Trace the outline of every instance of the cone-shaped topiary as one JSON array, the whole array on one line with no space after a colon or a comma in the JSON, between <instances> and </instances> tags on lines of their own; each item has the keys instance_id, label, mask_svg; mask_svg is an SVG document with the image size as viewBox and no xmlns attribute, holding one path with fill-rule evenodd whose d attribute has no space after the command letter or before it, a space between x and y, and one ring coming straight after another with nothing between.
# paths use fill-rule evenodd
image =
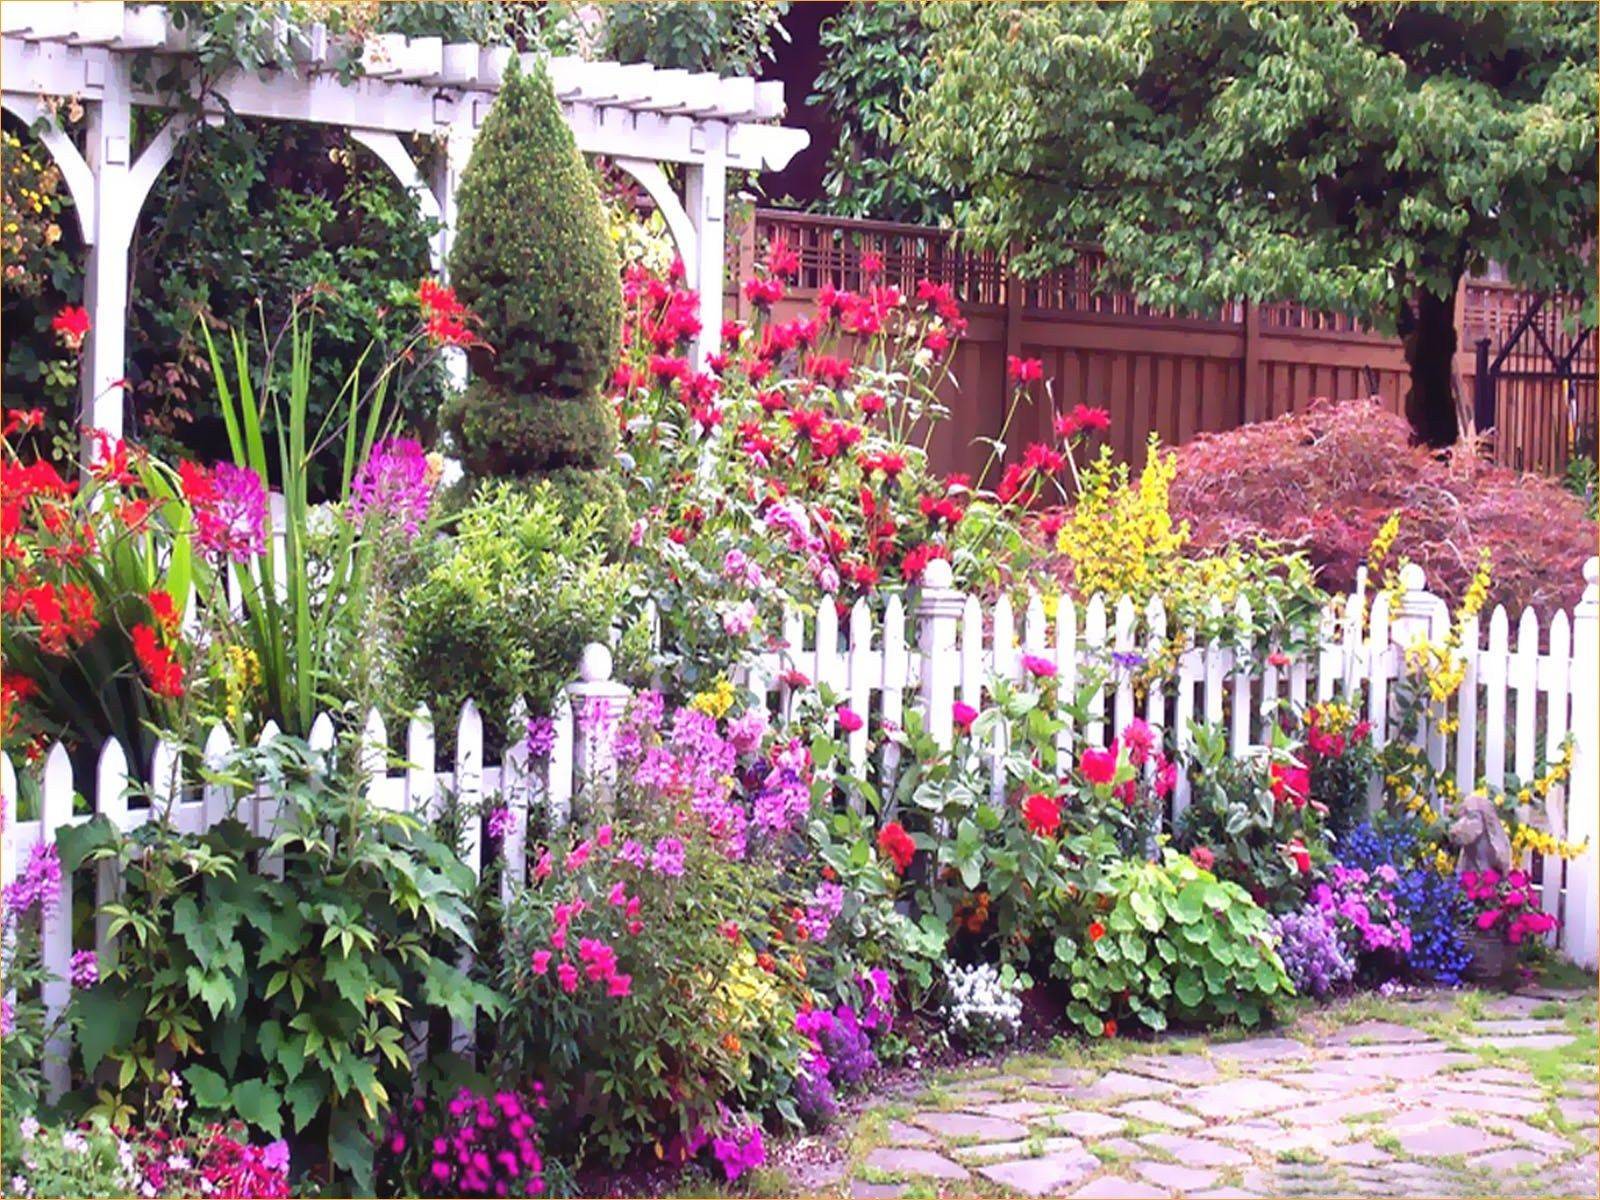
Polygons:
<instances>
[{"instance_id":1,"label":"cone-shaped topiary","mask_svg":"<svg viewBox=\"0 0 1600 1200\"><path fill-rule=\"evenodd\" d=\"M472 351L473 385L445 405L442 419L457 441L463 465L472 474L525 475L567 468L608 468L616 438L614 414L600 391L616 361L622 310L618 262L595 181L564 120L543 63L525 73L512 69L480 133L460 185L457 235L451 257L451 279L458 296L480 319L486 348Z\"/></svg>"}]
</instances>

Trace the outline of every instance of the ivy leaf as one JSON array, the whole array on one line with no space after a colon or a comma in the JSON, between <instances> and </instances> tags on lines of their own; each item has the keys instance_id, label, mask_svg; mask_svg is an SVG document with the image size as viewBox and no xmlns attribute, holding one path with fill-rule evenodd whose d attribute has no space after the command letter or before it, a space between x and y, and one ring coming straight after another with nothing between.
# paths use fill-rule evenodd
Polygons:
<instances>
[{"instance_id":1,"label":"ivy leaf","mask_svg":"<svg viewBox=\"0 0 1600 1200\"><path fill-rule=\"evenodd\" d=\"M289 1084L282 1095L290 1108L294 1131L298 1133L304 1129L319 1112L327 1095L326 1084L314 1075L305 1075Z\"/></svg>"}]
</instances>

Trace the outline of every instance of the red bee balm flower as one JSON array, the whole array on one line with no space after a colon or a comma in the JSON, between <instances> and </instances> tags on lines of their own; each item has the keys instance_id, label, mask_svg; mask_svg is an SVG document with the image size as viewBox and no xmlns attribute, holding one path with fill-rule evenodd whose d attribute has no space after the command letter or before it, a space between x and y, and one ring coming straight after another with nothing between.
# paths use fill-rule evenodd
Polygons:
<instances>
[{"instance_id":1,"label":"red bee balm flower","mask_svg":"<svg viewBox=\"0 0 1600 1200\"><path fill-rule=\"evenodd\" d=\"M1043 837L1054 836L1061 824L1061 801L1041 793L1029 794L1022 804L1023 819L1028 828L1037 835Z\"/></svg>"},{"instance_id":2,"label":"red bee balm flower","mask_svg":"<svg viewBox=\"0 0 1600 1200\"><path fill-rule=\"evenodd\" d=\"M67 348L76 351L80 349L91 327L90 319L86 309L80 306L67 306L62 308L52 320L51 327Z\"/></svg>"},{"instance_id":3,"label":"red bee balm flower","mask_svg":"<svg viewBox=\"0 0 1600 1200\"><path fill-rule=\"evenodd\" d=\"M1007 375L1012 381L1022 383L1041 380L1043 376L1043 365L1041 360L1036 358L1025 359L1011 354L1007 359Z\"/></svg>"},{"instance_id":4,"label":"red bee balm flower","mask_svg":"<svg viewBox=\"0 0 1600 1200\"><path fill-rule=\"evenodd\" d=\"M916 848L910 836L898 822L890 822L880 830L877 840L879 850L892 861L897 873L903 874L910 864Z\"/></svg>"}]
</instances>

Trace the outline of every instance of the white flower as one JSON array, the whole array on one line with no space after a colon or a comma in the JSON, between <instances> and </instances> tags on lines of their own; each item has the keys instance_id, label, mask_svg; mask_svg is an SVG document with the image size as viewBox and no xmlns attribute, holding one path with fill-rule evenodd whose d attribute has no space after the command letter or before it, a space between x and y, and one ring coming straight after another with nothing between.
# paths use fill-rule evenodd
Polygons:
<instances>
[{"instance_id":1,"label":"white flower","mask_svg":"<svg viewBox=\"0 0 1600 1200\"><path fill-rule=\"evenodd\" d=\"M24 1140L31 1141L38 1133L41 1127L39 1121L31 1114L22 1118L19 1124L19 1132Z\"/></svg>"},{"instance_id":2,"label":"white flower","mask_svg":"<svg viewBox=\"0 0 1600 1200\"><path fill-rule=\"evenodd\" d=\"M67 1131L62 1134L61 1142L62 1148L76 1154L81 1154L87 1150L87 1139L81 1134L75 1131Z\"/></svg>"},{"instance_id":3,"label":"white flower","mask_svg":"<svg viewBox=\"0 0 1600 1200\"><path fill-rule=\"evenodd\" d=\"M191 1166L191 1162L187 1156L175 1154L168 1157L165 1165L169 1170L178 1171L186 1170Z\"/></svg>"}]
</instances>

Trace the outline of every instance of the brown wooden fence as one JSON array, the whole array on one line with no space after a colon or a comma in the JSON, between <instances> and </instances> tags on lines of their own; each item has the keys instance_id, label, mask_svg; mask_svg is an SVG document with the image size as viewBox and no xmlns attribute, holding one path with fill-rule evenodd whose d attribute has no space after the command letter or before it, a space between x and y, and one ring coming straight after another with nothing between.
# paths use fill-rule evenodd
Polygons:
<instances>
[{"instance_id":1,"label":"brown wooden fence","mask_svg":"<svg viewBox=\"0 0 1600 1200\"><path fill-rule=\"evenodd\" d=\"M1009 274L1002 254L961 248L948 230L760 209L731 242L732 282L748 277L759 254L772 239L785 239L800 254L800 274L779 308L780 320L808 309L823 282L847 289L864 286L859 258L870 249L883 260L883 281L909 291L922 278L952 285L971 324L956 353L952 382L942 396L952 413L929 447L937 469L977 471L990 453L973 439L998 436L1004 418L1007 356L1042 358L1054 404L1019 413L1007 438L1013 454L1047 432L1054 412L1084 402L1110 410L1112 448L1137 466L1151 431L1170 444L1296 410L1316 397L1378 396L1399 412L1409 383L1402 347L1351 318L1286 303L1231 302L1213 315L1187 316L1138 303L1131 294L1097 287L1104 260L1095 248L1083 248L1073 265L1037 279L1021 280ZM1560 470L1573 443L1569 422L1537 421L1533 416L1555 407L1557 388L1529 379L1512 389L1501 383L1502 432L1515 435L1498 443L1496 458L1526 469ZM1478 341L1486 337L1497 350L1515 328L1531 297L1502 283L1474 279L1463 288L1458 311L1459 367L1466 396L1477 396ZM1594 344L1574 360L1587 374L1589 428L1594 424ZM730 294L730 306L749 314L742 297Z\"/></svg>"}]
</instances>

